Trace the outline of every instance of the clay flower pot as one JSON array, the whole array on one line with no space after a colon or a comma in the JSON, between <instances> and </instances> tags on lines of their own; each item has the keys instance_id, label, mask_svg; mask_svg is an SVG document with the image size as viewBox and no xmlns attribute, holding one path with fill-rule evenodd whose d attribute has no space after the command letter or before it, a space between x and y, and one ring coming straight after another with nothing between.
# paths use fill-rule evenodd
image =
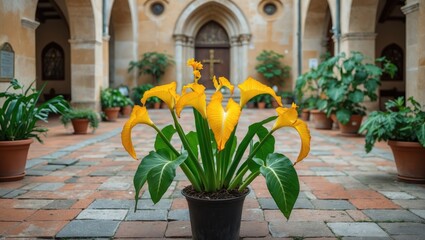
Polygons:
<instances>
[{"instance_id":1,"label":"clay flower pot","mask_svg":"<svg viewBox=\"0 0 425 240\"><path fill-rule=\"evenodd\" d=\"M319 110L310 110L310 115L311 113L312 120L316 129L324 129L328 130L332 129L332 127L333 121L328 117L327 117L325 113Z\"/></svg>"},{"instance_id":2,"label":"clay flower pot","mask_svg":"<svg viewBox=\"0 0 425 240\"><path fill-rule=\"evenodd\" d=\"M116 121L118 117L120 109L120 107L114 107L110 108L106 108L105 107L104 112L106 116L107 121Z\"/></svg>"},{"instance_id":3,"label":"clay flower pot","mask_svg":"<svg viewBox=\"0 0 425 240\"><path fill-rule=\"evenodd\" d=\"M74 130L74 134L87 134L88 127L89 123L89 120L87 119L72 119L71 122Z\"/></svg>"},{"instance_id":4,"label":"clay flower pot","mask_svg":"<svg viewBox=\"0 0 425 240\"><path fill-rule=\"evenodd\" d=\"M341 134L344 135L350 136L355 136L359 135L358 132L362 122L363 116L361 115L352 115L348 123L346 124L342 124L338 121L337 120L335 115L336 122L337 121L340 131Z\"/></svg>"},{"instance_id":5,"label":"clay flower pot","mask_svg":"<svg viewBox=\"0 0 425 240\"><path fill-rule=\"evenodd\" d=\"M425 183L425 148L418 142L388 141L388 145L391 147L394 157L398 173L398 179L402 181L417 183Z\"/></svg>"},{"instance_id":6,"label":"clay flower pot","mask_svg":"<svg viewBox=\"0 0 425 240\"><path fill-rule=\"evenodd\" d=\"M0 182L7 181L14 181L19 180L24 178L25 174L25 168L27 160L28 153L30 145L33 141L33 139L25 139L27 140L7 141L0 141Z\"/></svg>"}]
</instances>

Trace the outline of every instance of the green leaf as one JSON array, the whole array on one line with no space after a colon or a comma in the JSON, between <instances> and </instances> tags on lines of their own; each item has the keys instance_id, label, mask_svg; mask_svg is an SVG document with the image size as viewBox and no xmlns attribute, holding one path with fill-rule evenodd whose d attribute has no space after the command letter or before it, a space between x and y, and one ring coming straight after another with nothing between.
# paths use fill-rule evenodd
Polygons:
<instances>
[{"instance_id":1,"label":"green leaf","mask_svg":"<svg viewBox=\"0 0 425 240\"><path fill-rule=\"evenodd\" d=\"M347 72L351 72L354 68L355 66L355 62L349 59L348 59L344 61L343 64L344 68Z\"/></svg>"},{"instance_id":2,"label":"green leaf","mask_svg":"<svg viewBox=\"0 0 425 240\"><path fill-rule=\"evenodd\" d=\"M191 149L195 156L196 157L198 157L198 149L199 141L198 143L197 133L193 131L192 131L187 134L186 133L186 137L189 143Z\"/></svg>"},{"instance_id":3,"label":"green leaf","mask_svg":"<svg viewBox=\"0 0 425 240\"><path fill-rule=\"evenodd\" d=\"M327 93L330 99L331 99L337 102L341 101L344 97L346 93L346 89L343 87L335 87L330 89L329 89Z\"/></svg>"},{"instance_id":4,"label":"green leaf","mask_svg":"<svg viewBox=\"0 0 425 240\"><path fill-rule=\"evenodd\" d=\"M344 125L348 123L351 117L351 115L352 115L350 110L344 109L340 109L336 112L336 116L339 122Z\"/></svg>"},{"instance_id":5,"label":"green leaf","mask_svg":"<svg viewBox=\"0 0 425 240\"><path fill-rule=\"evenodd\" d=\"M274 154L269 154L266 160L266 166L262 166L260 169L261 173L266 179L266 183L269 191L275 202L280 210L288 220L297 199L299 192L299 186L298 177L296 172L291 161L285 156L277 153L272 153Z\"/></svg>"},{"instance_id":6,"label":"green leaf","mask_svg":"<svg viewBox=\"0 0 425 240\"><path fill-rule=\"evenodd\" d=\"M265 142L257 152L255 155L255 157L262 159L266 159L267 155L274 152L275 140L276 139L272 136L270 136ZM258 129L257 134L257 135L261 141L262 141L269 132L264 126L262 126ZM259 143L258 141L254 146L254 149Z\"/></svg>"},{"instance_id":7,"label":"green leaf","mask_svg":"<svg viewBox=\"0 0 425 240\"><path fill-rule=\"evenodd\" d=\"M359 90L355 90L355 91L349 94L348 97L349 100L355 103L358 103L363 102L364 98L364 94L363 92Z\"/></svg>"},{"instance_id":8,"label":"green leaf","mask_svg":"<svg viewBox=\"0 0 425 240\"><path fill-rule=\"evenodd\" d=\"M424 148L425 146L425 124L424 122L421 126L420 124L418 131L416 133L417 136L419 141Z\"/></svg>"},{"instance_id":9,"label":"green leaf","mask_svg":"<svg viewBox=\"0 0 425 240\"><path fill-rule=\"evenodd\" d=\"M154 162L157 164L148 172L147 176L150 196L151 195L152 202L156 203L158 202L171 184L176 174L176 168L181 164L187 159L188 155L187 151L184 151L179 157L174 160L164 158L164 157L154 152L150 156L152 157L148 158L148 162ZM146 161L146 157L144 160Z\"/></svg>"},{"instance_id":10,"label":"green leaf","mask_svg":"<svg viewBox=\"0 0 425 240\"><path fill-rule=\"evenodd\" d=\"M169 158L173 159L176 157L174 153L170 148L164 141L160 136L159 133L156 137L155 143L154 146L155 150L157 151L161 149L167 149L170 155L169 154ZM173 125L169 125L165 127L161 130L161 131L168 141L171 141L172 137L176 132L176 131Z\"/></svg>"}]
</instances>

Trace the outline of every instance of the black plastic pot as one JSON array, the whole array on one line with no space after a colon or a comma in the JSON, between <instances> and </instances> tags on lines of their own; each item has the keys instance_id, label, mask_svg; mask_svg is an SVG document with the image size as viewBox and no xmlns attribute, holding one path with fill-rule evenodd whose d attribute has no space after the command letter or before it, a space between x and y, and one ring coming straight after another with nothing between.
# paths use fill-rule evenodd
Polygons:
<instances>
[{"instance_id":1,"label":"black plastic pot","mask_svg":"<svg viewBox=\"0 0 425 240\"><path fill-rule=\"evenodd\" d=\"M185 196L188 203L192 234L192 239L197 240L235 240L239 239L240 225L243 205L245 198L249 193L249 190L243 195L239 197L230 199L201 199L193 197L182 191L182 194Z\"/></svg>"}]
</instances>

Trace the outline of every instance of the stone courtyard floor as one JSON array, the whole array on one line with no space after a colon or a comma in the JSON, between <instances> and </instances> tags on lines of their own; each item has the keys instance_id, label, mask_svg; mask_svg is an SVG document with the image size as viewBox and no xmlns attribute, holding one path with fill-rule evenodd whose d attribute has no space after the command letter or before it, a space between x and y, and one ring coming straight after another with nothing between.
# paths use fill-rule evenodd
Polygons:
<instances>
[{"instance_id":1,"label":"stone courtyard floor","mask_svg":"<svg viewBox=\"0 0 425 240\"><path fill-rule=\"evenodd\" d=\"M132 176L139 163L131 159L123 149L120 140L120 131L126 119L121 118L116 122L102 122L95 134L75 135L54 120L49 123L50 130L44 144L33 143L30 150L26 177L21 181L0 183L0 239L34 239L38 238L141 239L191 239L191 233L186 200L180 195L180 190L189 184L180 171L164 198L158 204L153 205L147 192L143 192L138 211L134 212ZM370 154L364 154L364 137L342 137L336 130L328 131L314 130L311 125L312 142L310 155L302 162L296 165L300 180L301 192L289 221L284 218L272 200L263 178L257 178L251 186L251 192L245 201L240 236L244 239L425 239L425 185L410 184L397 181L394 161L390 150L385 143L378 144ZM299 138L294 130L289 128L276 133L276 148L292 159L298 154ZM154 142L154 131L145 126L137 126L132 134L138 155L142 156L151 150ZM273 114L275 110L244 110L239 126L242 134L248 124ZM150 116L157 125L164 126L172 120L166 110L150 111ZM182 113L181 121L186 131L193 127L190 110Z\"/></svg>"}]
</instances>

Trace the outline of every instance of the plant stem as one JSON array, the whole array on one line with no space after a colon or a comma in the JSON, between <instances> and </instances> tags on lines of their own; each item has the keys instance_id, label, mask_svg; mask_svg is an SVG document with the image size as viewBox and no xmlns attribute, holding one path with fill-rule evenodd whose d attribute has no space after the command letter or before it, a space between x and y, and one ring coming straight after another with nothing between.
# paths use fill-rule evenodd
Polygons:
<instances>
[{"instance_id":1,"label":"plant stem","mask_svg":"<svg viewBox=\"0 0 425 240\"><path fill-rule=\"evenodd\" d=\"M258 172L252 172L247 178L241 185L238 190L240 192L248 186L260 173L260 171L256 171Z\"/></svg>"}]
</instances>

